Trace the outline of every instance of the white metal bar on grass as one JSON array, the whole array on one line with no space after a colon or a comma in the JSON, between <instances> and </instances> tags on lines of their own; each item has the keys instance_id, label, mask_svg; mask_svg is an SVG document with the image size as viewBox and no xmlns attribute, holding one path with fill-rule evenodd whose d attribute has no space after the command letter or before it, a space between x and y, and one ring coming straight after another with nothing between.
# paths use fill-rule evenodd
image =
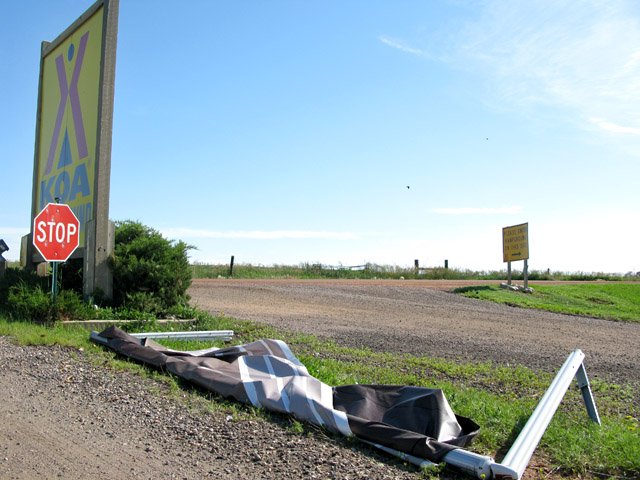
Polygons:
<instances>
[{"instance_id":1,"label":"white metal bar on grass","mask_svg":"<svg viewBox=\"0 0 640 480\"><path fill-rule=\"evenodd\" d=\"M134 333L128 334L136 338L168 339L183 340L220 340L227 341L231 340L234 334L233 330L221 330L219 331L203 331L181 332L162 332L140 333ZM94 331L90 336L91 340L97 343L104 345L108 345L108 340Z\"/></svg>"},{"instance_id":2,"label":"white metal bar on grass","mask_svg":"<svg viewBox=\"0 0 640 480\"><path fill-rule=\"evenodd\" d=\"M152 332L130 333L129 335L136 338L163 339L186 340L215 340L213 339L228 341L233 337L234 333L232 330L221 330L215 331L197 331L175 332Z\"/></svg>"}]
</instances>

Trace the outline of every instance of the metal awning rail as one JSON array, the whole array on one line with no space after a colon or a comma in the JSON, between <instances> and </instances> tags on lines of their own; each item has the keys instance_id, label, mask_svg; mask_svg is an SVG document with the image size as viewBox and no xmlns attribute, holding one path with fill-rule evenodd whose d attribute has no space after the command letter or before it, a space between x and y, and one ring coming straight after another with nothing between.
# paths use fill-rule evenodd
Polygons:
<instances>
[{"instance_id":1,"label":"metal awning rail","mask_svg":"<svg viewBox=\"0 0 640 480\"><path fill-rule=\"evenodd\" d=\"M153 339L192 340L204 341L207 340L213 340L230 341L234 335L234 331L230 330L211 330L209 331L198 331L176 332L151 332L129 333L129 335L140 339L144 338ZM90 339L95 342L104 345L108 345L108 340L100 336L97 332L93 331L90 335Z\"/></svg>"},{"instance_id":2,"label":"metal awning rail","mask_svg":"<svg viewBox=\"0 0 640 480\"><path fill-rule=\"evenodd\" d=\"M219 340L230 341L234 334L234 331L230 330L213 330L209 331L196 331L174 332L152 332L130 333L130 335L136 338L163 339L186 340Z\"/></svg>"}]
</instances>

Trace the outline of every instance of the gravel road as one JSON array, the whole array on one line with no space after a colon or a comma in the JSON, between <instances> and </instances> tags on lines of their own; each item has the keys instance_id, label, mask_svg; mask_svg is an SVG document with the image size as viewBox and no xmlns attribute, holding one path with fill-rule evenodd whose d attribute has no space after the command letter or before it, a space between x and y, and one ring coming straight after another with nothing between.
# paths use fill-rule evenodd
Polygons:
<instances>
[{"instance_id":1,"label":"gravel road","mask_svg":"<svg viewBox=\"0 0 640 480\"><path fill-rule=\"evenodd\" d=\"M287 329L329 337L345 345L471 361L493 361L499 364L520 364L541 371L556 372L573 349L579 348L586 354L585 363L589 376L621 383L640 384L640 323L617 322L517 308L462 297L449 292L455 287L478 283L497 284L493 282L398 280L376 280L354 281L201 279L194 281L189 291L194 304L213 313L262 322Z\"/></svg>"}]
</instances>

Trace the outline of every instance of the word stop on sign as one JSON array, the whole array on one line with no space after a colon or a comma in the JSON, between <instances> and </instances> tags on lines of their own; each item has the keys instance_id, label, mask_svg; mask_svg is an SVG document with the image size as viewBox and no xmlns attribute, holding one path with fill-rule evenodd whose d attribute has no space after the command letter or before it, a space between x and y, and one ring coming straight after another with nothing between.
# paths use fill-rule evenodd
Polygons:
<instances>
[{"instance_id":1,"label":"word stop on sign","mask_svg":"<svg viewBox=\"0 0 640 480\"><path fill-rule=\"evenodd\" d=\"M68 224L52 221L45 221L43 220L36 223L36 241L46 244L54 243L65 244L70 243L71 239L78 233L78 229L77 225L72 223Z\"/></svg>"}]
</instances>

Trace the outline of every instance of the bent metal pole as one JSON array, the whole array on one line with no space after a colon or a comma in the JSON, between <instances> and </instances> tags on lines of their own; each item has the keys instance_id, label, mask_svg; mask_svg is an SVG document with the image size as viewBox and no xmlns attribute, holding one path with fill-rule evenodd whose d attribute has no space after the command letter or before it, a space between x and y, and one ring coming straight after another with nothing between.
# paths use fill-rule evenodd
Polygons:
<instances>
[{"instance_id":1,"label":"bent metal pole","mask_svg":"<svg viewBox=\"0 0 640 480\"><path fill-rule=\"evenodd\" d=\"M568 357L545 394L503 460L502 465L509 467L518 474L517 479L521 477L533 453L566 392L583 362L584 356L582 351L576 350Z\"/></svg>"},{"instance_id":2,"label":"bent metal pole","mask_svg":"<svg viewBox=\"0 0 640 480\"><path fill-rule=\"evenodd\" d=\"M553 381L541 399L536 408L501 463L497 463L490 457L479 455L463 449L453 450L444 457L445 462L481 479L489 478L519 480L527 466L531 457L571 383L574 377L577 378L589 416L595 423L600 424L600 420L590 388L583 363L584 353L578 349L571 353L558 372Z\"/></svg>"}]
</instances>

